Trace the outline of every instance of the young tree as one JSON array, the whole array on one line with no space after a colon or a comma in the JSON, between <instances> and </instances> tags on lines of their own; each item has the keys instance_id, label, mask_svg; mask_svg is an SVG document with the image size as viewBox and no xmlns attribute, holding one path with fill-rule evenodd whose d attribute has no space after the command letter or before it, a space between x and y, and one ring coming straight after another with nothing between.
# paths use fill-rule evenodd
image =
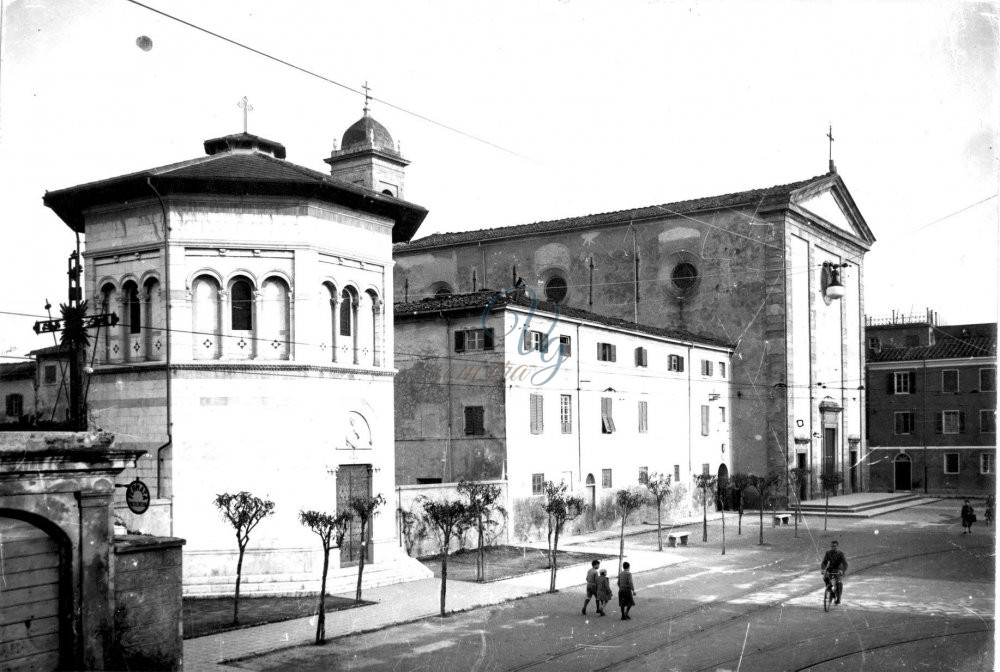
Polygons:
<instances>
[{"instance_id":1,"label":"young tree","mask_svg":"<svg viewBox=\"0 0 1000 672\"><path fill-rule=\"evenodd\" d=\"M750 485L749 474L738 472L732 475L729 480L731 489L736 493L738 500L738 536L742 533L743 499L743 492Z\"/></svg>"},{"instance_id":2,"label":"young tree","mask_svg":"<svg viewBox=\"0 0 1000 672\"><path fill-rule=\"evenodd\" d=\"M440 616L445 617L447 570L447 563L452 535L459 535L465 530L469 523L469 515L467 506L463 501L457 500L436 501L426 500L422 504L424 511L424 517L427 524L439 533L442 541L441 570Z\"/></svg>"},{"instance_id":3,"label":"young tree","mask_svg":"<svg viewBox=\"0 0 1000 672\"><path fill-rule=\"evenodd\" d=\"M325 597L329 563L329 556L331 548L340 547L346 534L348 525L352 517L350 511L342 511L333 515L312 510L299 512L300 522L320 537L323 551L323 563L315 644L322 644L325 640Z\"/></svg>"},{"instance_id":4,"label":"young tree","mask_svg":"<svg viewBox=\"0 0 1000 672\"><path fill-rule=\"evenodd\" d=\"M707 503L711 495L714 493L717 482L717 476L709 474L697 474L695 477L695 485L702 492L703 508L703 542L708 542L707 525Z\"/></svg>"},{"instance_id":5,"label":"young tree","mask_svg":"<svg viewBox=\"0 0 1000 672\"><path fill-rule=\"evenodd\" d=\"M783 475L770 472L764 475L748 474L749 487L753 487L759 494L759 504L758 504L760 519L759 544L764 545L763 526L763 519L765 502L772 488L777 484L783 481Z\"/></svg>"},{"instance_id":6,"label":"young tree","mask_svg":"<svg viewBox=\"0 0 1000 672\"><path fill-rule=\"evenodd\" d=\"M246 491L241 491L235 494L225 493L217 495L214 504L235 530L238 546L238 557L233 618L233 625L239 625L239 615L238 611L242 569L245 551L249 541L250 533L264 517L273 514L275 505L272 501L261 499Z\"/></svg>"},{"instance_id":7,"label":"young tree","mask_svg":"<svg viewBox=\"0 0 1000 672\"><path fill-rule=\"evenodd\" d=\"M478 533L477 560L477 582L485 582L485 556L484 537L490 529L500 524L496 517L506 521L507 517L507 511L499 501L504 489L499 485L474 481L461 480L457 489L459 493L469 498L468 511L471 525L475 527Z\"/></svg>"},{"instance_id":8,"label":"young tree","mask_svg":"<svg viewBox=\"0 0 1000 672\"><path fill-rule=\"evenodd\" d=\"M348 505L349 509L360 521L360 528L361 550L359 560L356 594L356 601L360 601L362 593L362 578L367 552L367 529L372 517L378 513L377 509L386 503L385 499L381 494L351 498Z\"/></svg>"},{"instance_id":9,"label":"young tree","mask_svg":"<svg viewBox=\"0 0 1000 672\"><path fill-rule=\"evenodd\" d=\"M619 490L616 494L616 503L622 518L622 524L620 536L619 573L621 573L621 569L624 553L624 531L627 519L631 513L638 509L644 502L645 498L642 492L627 490Z\"/></svg>"},{"instance_id":10,"label":"young tree","mask_svg":"<svg viewBox=\"0 0 1000 672\"><path fill-rule=\"evenodd\" d=\"M824 531L827 531L827 524L829 501L831 491L835 493L839 486L844 480L842 476L839 472L823 472L820 476L820 480L826 497L824 517Z\"/></svg>"},{"instance_id":11,"label":"young tree","mask_svg":"<svg viewBox=\"0 0 1000 672\"><path fill-rule=\"evenodd\" d=\"M661 474L657 472L654 472L647 477L645 484L652 496L656 504L657 512L657 530L658 550L662 551L663 547L662 542L662 531L661 516L662 504L665 499L670 493L670 485L671 479L670 475Z\"/></svg>"},{"instance_id":12,"label":"young tree","mask_svg":"<svg viewBox=\"0 0 1000 672\"><path fill-rule=\"evenodd\" d=\"M544 483L544 495L543 508L548 518L548 533L550 576L550 592L556 592L557 555L559 537L566 522L575 518L581 514L584 509L584 501L582 497L568 495L568 487L563 481L557 485L550 481Z\"/></svg>"},{"instance_id":13,"label":"young tree","mask_svg":"<svg viewBox=\"0 0 1000 672\"><path fill-rule=\"evenodd\" d=\"M794 536L798 539L798 523L801 517L801 505L800 492L803 485L808 483L811 475L811 469L795 467L791 469L789 473L789 481L795 495L796 508L795 513L795 532Z\"/></svg>"}]
</instances>

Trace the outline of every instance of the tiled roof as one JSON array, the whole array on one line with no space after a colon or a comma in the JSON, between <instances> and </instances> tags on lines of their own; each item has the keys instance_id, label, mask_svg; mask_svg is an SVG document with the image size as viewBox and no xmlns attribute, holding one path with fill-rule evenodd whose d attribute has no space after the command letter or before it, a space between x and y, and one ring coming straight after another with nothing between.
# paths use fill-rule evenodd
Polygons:
<instances>
[{"instance_id":1,"label":"tiled roof","mask_svg":"<svg viewBox=\"0 0 1000 672\"><path fill-rule=\"evenodd\" d=\"M961 359L989 357L995 359L997 355L997 337L976 337L964 339L940 335L937 344L925 346L883 348L881 352L868 351L867 358L868 363L930 360Z\"/></svg>"},{"instance_id":2,"label":"tiled roof","mask_svg":"<svg viewBox=\"0 0 1000 672\"><path fill-rule=\"evenodd\" d=\"M69 355L68 351L64 346L60 344L34 350L29 353L29 356L36 357L48 357L58 355Z\"/></svg>"},{"instance_id":3,"label":"tiled roof","mask_svg":"<svg viewBox=\"0 0 1000 672\"><path fill-rule=\"evenodd\" d=\"M775 205L788 204L792 192L817 182L830 178L833 172L797 182L746 191L610 212L518 225L471 231L433 234L424 238L396 245L393 252L402 253L433 247L449 245L589 227L629 220L743 206L752 206L759 209Z\"/></svg>"},{"instance_id":4,"label":"tiled roof","mask_svg":"<svg viewBox=\"0 0 1000 672\"><path fill-rule=\"evenodd\" d=\"M414 302L401 302L394 304L394 315L398 318L410 315L468 311L485 309L494 299L493 308L500 308L510 305L531 307L531 299L509 293L499 297L496 290L485 289L472 293L441 295ZM711 336L693 333L682 329L670 329L638 324L624 320L566 306L557 306L550 302L538 300L535 305L536 311L541 313L558 314L565 317L593 322L620 329L634 331L676 340L691 341L718 347L733 348L733 344Z\"/></svg>"},{"instance_id":5,"label":"tiled roof","mask_svg":"<svg viewBox=\"0 0 1000 672\"><path fill-rule=\"evenodd\" d=\"M30 378L34 376L36 364L34 361L25 361L27 362L0 363L0 380L12 380Z\"/></svg>"}]
</instances>

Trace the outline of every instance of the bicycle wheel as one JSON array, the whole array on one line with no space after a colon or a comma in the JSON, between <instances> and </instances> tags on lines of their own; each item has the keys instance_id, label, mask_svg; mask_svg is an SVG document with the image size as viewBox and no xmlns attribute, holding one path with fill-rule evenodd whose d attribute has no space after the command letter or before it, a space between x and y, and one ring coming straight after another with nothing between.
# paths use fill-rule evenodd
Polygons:
<instances>
[{"instance_id":1,"label":"bicycle wheel","mask_svg":"<svg viewBox=\"0 0 1000 672\"><path fill-rule=\"evenodd\" d=\"M823 604L825 612L828 612L835 598L834 591L829 585L824 588L824 599Z\"/></svg>"}]
</instances>

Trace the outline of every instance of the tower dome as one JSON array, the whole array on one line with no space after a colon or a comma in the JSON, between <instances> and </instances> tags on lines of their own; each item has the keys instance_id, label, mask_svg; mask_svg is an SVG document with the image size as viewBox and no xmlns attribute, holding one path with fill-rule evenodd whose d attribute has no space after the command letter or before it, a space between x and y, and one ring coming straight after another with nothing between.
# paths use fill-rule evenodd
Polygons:
<instances>
[{"instance_id":1,"label":"tower dome","mask_svg":"<svg viewBox=\"0 0 1000 672\"><path fill-rule=\"evenodd\" d=\"M389 132L384 126L369 115L366 107L363 117L349 127L344 133L341 144L341 150L348 150L365 147L374 147L383 151L396 152L395 144Z\"/></svg>"}]
</instances>

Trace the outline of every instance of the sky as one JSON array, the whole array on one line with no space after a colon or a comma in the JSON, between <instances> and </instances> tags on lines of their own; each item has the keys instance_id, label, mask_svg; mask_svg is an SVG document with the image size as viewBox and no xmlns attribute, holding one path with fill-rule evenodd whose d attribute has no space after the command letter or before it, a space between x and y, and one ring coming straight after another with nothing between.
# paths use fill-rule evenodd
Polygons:
<instances>
[{"instance_id":1,"label":"sky","mask_svg":"<svg viewBox=\"0 0 1000 672\"><path fill-rule=\"evenodd\" d=\"M41 201L48 191L202 156L204 140L243 130L242 97L251 103L248 131L285 144L289 161L324 172L333 143L362 114L362 84L371 86L371 115L386 126L411 164L406 173L405 198L431 211L417 236L523 223L638 207L798 181L827 171L831 124L835 165L877 240L865 260L865 313L874 317L935 311L943 325L998 320L998 122L998 4L969 2L633 1L305 0L265 1L120 0L0 0L0 317L0 362L51 344L51 336L36 336L30 329L49 299L55 312L66 297L66 257L75 247L74 234ZM216 36L157 13L153 8L211 32ZM224 37L286 62L277 61L227 41ZM143 35L153 42L147 51L136 44Z\"/></svg>"}]
</instances>

